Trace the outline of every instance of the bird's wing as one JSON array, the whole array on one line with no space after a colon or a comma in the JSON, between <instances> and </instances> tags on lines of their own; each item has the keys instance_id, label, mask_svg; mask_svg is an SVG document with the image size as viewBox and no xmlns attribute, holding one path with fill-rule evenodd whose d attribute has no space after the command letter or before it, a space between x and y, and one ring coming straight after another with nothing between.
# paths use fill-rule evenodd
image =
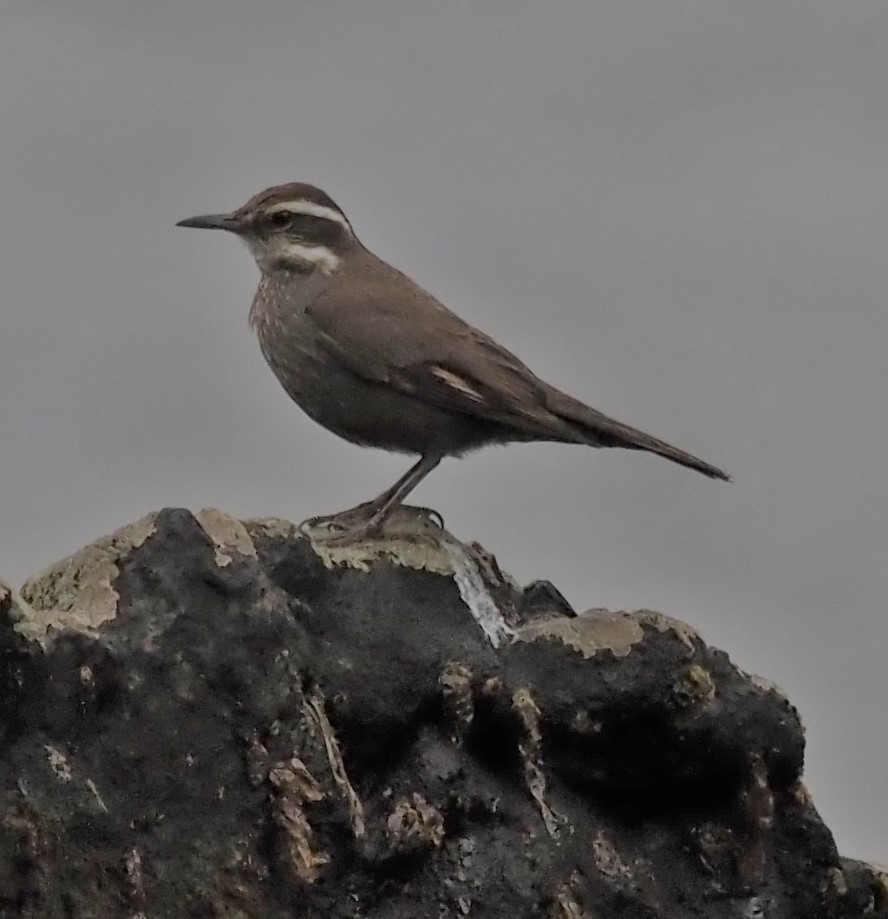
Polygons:
<instances>
[{"instance_id":1,"label":"bird's wing","mask_svg":"<svg viewBox=\"0 0 888 919\"><path fill-rule=\"evenodd\" d=\"M540 380L513 354L445 308L429 294L387 264L375 260L362 287L348 295L341 284L332 284L306 310L315 326L319 343L341 364L360 377L387 386L445 410L497 422L535 438L585 444L595 447L619 447L653 452L714 478L729 479L726 473L688 453L599 412Z\"/></svg>"},{"instance_id":2,"label":"bird's wing","mask_svg":"<svg viewBox=\"0 0 888 919\"><path fill-rule=\"evenodd\" d=\"M368 284L360 291L347 296L341 287L333 284L308 307L307 314L317 331L319 343L339 362L360 377L392 387L419 400L452 412L496 421L537 437L586 443L586 438L547 408L547 387L517 358L486 335L468 325L407 278L396 273L383 284Z\"/></svg>"}]
</instances>

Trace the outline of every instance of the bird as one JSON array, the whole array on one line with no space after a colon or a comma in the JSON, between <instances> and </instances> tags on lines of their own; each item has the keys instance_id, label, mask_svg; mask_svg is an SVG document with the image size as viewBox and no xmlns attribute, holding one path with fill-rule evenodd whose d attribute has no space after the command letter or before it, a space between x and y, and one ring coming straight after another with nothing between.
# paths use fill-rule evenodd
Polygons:
<instances>
[{"instance_id":1,"label":"bird","mask_svg":"<svg viewBox=\"0 0 888 919\"><path fill-rule=\"evenodd\" d=\"M542 380L505 347L449 310L429 292L362 244L343 210L322 189L301 181L269 187L232 212L196 216L179 221L179 227L225 230L243 241L252 253L261 275L248 317L265 359L288 396L314 421L340 437L355 444L416 456L417 462L382 495L348 510L310 520L328 526L340 543L376 537L412 490L447 457L458 457L487 445L539 441L651 452L714 479L731 481L726 472L672 445L599 412Z\"/></svg>"}]
</instances>

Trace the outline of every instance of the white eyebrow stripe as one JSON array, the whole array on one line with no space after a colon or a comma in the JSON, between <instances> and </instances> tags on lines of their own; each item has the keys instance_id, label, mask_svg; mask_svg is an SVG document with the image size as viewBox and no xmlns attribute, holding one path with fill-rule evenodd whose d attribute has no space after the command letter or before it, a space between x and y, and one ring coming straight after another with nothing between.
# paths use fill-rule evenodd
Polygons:
<instances>
[{"instance_id":1,"label":"white eyebrow stripe","mask_svg":"<svg viewBox=\"0 0 888 919\"><path fill-rule=\"evenodd\" d=\"M279 202L264 210L265 214L272 214L284 211L327 219L338 223L351 232L351 226L342 213L336 209L304 199L295 199L291 201Z\"/></svg>"}]
</instances>

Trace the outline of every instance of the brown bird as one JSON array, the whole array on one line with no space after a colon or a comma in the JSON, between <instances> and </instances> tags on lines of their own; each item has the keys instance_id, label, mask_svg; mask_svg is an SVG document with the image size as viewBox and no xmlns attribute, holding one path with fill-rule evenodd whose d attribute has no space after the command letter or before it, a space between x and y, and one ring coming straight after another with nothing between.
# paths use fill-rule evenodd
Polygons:
<instances>
[{"instance_id":1,"label":"brown bird","mask_svg":"<svg viewBox=\"0 0 888 919\"><path fill-rule=\"evenodd\" d=\"M180 221L179 226L226 230L246 241L262 274L249 316L267 362L289 396L317 423L353 443L420 456L418 462L390 488L368 503L326 518L313 518L347 530L339 539L346 541L373 534L445 456L456 456L493 443L545 441L649 451L714 478L729 480L723 471L675 447L606 416L537 378L515 355L455 315L420 286L363 247L343 211L320 189L300 182L268 188L231 213L195 217Z\"/></svg>"}]
</instances>

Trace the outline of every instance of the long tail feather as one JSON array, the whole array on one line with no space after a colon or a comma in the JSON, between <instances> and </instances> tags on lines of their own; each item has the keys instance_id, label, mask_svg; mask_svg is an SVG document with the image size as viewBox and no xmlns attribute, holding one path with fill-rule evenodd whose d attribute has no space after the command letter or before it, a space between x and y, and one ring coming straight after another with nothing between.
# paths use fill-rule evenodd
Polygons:
<instances>
[{"instance_id":1,"label":"long tail feather","mask_svg":"<svg viewBox=\"0 0 888 919\"><path fill-rule=\"evenodd\" d=\"M641 431L608 417L559 391L553 389L548 395L548 408L560 418L579 429L591 445L648 451L664 457L676 463L695 470L711 478L730 481L730 476L720 469L692 455Z\"/></svg>"}]
</instances>

